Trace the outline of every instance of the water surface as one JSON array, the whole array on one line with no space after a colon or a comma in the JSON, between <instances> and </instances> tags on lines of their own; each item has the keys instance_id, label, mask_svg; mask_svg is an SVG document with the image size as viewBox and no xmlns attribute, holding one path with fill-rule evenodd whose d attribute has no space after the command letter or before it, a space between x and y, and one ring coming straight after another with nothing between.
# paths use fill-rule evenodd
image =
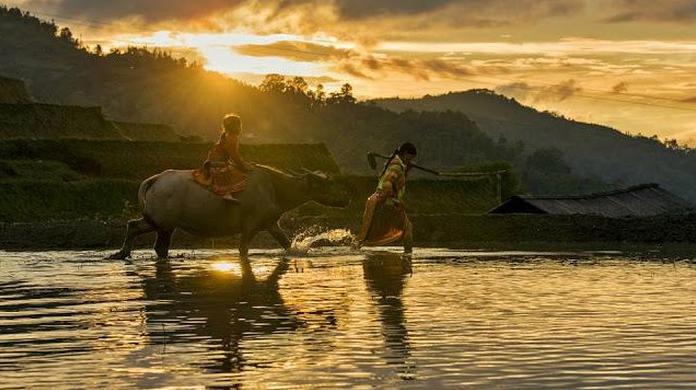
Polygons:
<instances>
[{"instance_id":1,"label":"water surface","mask_svg":"<svg viewBox=\"0 0 696 390\"><path fill-rule=\"evenodd\" d=\"M182 257L163 262L152 259L150 251L138 251L131 262L103 260L103 252L0 252L0 389L163 388L347 388L440 388L583 389L616 388L672 389L696 387L696 315L696 269L690 259L627 256L620 253L573 253L479 252L430 249L417 250L410 261L388 250L358 253L342 248L315 250L305 257L283 257L276 251L251 252L255 279L242 278L233 251L178 252Z\"/></svg>"}]
</instances>

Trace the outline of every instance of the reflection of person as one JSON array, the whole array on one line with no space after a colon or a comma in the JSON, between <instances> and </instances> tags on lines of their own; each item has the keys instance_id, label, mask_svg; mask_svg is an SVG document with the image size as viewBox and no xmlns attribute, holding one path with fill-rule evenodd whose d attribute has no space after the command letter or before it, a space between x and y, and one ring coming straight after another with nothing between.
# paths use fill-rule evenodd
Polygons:
<instances>
[{"instance_id":1,"label":"reflection of person","mask_svg":"<svg viewBox=\"0 0 696 390\"><path fill-rule=\"evenodd\" d=\"M244 188L244 183L247 176L243 173L252 170L254 166L244 160L239 152L239 136L242 130L242 124L241 119L238 115L228 114L223 118L222 125L222 131L219 139L212 147L204 164L205 169L198 173L197 181L202 182L206 182L205 178L201 179L200 176L207 175L212 189L226 200L233 202L239 202L231 194L240 191Z\"/></svg>"},{"instance_id":2,"label":"reflection of person","mask_svg":"<svg viewBox=\"0 0 696 390\"><path fill-rule=\"evenodd\" d=\"M414 379L416 367L411 358L408 330L406 326L405 309L402 296L406 281L412 273L411 263L410 259L405 259L398 255L386 253L367 257L363 262L363 274L369 291L377 305L385 343L385 358L388 365L396 368L401 379Z\"/></svg>"},{"instance_id":3,"label":"reflection of person","mask_svg":"<svg viewBox=\"0 0 696 390\"><path fill-rule=\"evenodd\" d=\"M367 199L363 216L361 230L353 242L353 248L358 249L364 245L387 245L403 239L404 253L411 253L413 242L412 225L406 216L404 202L406 176L412 161L417 156L417 149L413 144L408 142L401 145L392 155L386 163L382 172L375 192Z\"/></svg>"}]
</instances>

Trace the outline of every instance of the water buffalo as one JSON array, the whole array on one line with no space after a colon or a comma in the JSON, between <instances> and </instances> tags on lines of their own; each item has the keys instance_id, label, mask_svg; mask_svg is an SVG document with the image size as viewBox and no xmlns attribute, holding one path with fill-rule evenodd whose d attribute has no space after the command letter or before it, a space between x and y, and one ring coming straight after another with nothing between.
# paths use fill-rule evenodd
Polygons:
<instances>
[{"instance_id":1,"label":"water buffalo","mask_svg":"<svg viewBox=\"0 0 696 390\"><path fill-rule=\"evenodd\" d=\"M286 212L310 201L333 207L346 207L349 202L349 195L344 186L336 182L325 174L307 171L303 174L288 174L267 166L259 165L249 173L245 190L235 195L240 203L236 204L225 200L194 182L190 170L168 170L144 180L140 185L138 195L143 217L128 222L125 240L121 249L109 257L118 259L129 258L135 237L152 232L158 232L154 248L159 258L167 258L172 235L177 228L197 236L206 237L219 237L241 234L239 249L242 266L247 267L249 245L254 236L261 231L268 231L286 251L290 246L291 242L278 224L279 218Z\"/></svg>"}]
</instances>

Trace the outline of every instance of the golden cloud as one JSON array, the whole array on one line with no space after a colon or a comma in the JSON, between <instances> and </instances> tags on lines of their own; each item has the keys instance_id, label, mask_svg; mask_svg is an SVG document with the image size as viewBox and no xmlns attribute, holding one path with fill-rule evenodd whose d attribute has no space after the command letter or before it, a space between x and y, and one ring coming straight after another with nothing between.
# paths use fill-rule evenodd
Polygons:
<instances>
[{"instance_id":1,"label":"golden cloud","mask_svg":"<svg viewBox=\"0 0 696 390\"><path fill-rule=\"evenodd\" d=\"M235 51L243 55L263 57L271 56L305 62L322 62L331 63L334 70L360 78L369 79L395 72L408 74L418 80L428 80L432 77L455 77L472 75L474 71L457 61L448 61L436 58L424 59L408 59L403 57L372 54L351 49L346 49L306 42L282 41L266 45L245 45L234 47Z\"/></svg>"},{"instance_id":2,"label":"golden cloud","mask_svg":"<svg viewBox=\"0 0 696 390\"><path fill-rule=\"evenodd\" d=\"M110 26L127 19L131 29L197 31L243 31L249 33L266 34L285 33L309 35L323 33L346 39L359 40L367 44L392 37L409 37L413 39L441 40L445 32L468 30L480 28L530 24L547 18L571 16L585 9L585 0L405 0L401 1L385 0L201 0L194 2L185 0L111 1L101 0L26 0L25 7L49 10L53 13L73 19L91 20L97 23L89 28L95 30L111 30Z\"/></svg>"},{"instance_id":3,"label":"golden cloud","mask_svg":"<svg viewBox=\"0 0 696 390\"><path fill-rule=\"evenodd\" d=\"M346 49L340 49L330 46L306 42L290 41L280 41L266 45L245 45L235 46L234 50L240 54L251 56L264 57L270 56L281 57L295 61L310 62L325 62L343 58L354 57L358 55L356 52Z\"/></svg>"},{"instance_id":4,"label":"golden cloud","mask_svg":"<svg viewBox=\"0 0 696 390\"><path fill-rule=\"evenodd\" d=\"M612 87L612 91L617 94L624 93L626 93L628 90L628 83L624 81L621 81Z\"/></svg>"},{"instance_id":5,"label":"golden cloud","mask_svg":"<svg viewBox=\"0 0 696 390\"><path fill-rule=\"evenodd\" d=\"M563 101L581 92L584 89L578 85L577 80L570 79L559 83L545 86L533 86L525 82L515 82L498 86L495 91L504 95L522 100L531 100L535 102L545 102L543 101L559 102Z\"/></svg>"}]
</instances>

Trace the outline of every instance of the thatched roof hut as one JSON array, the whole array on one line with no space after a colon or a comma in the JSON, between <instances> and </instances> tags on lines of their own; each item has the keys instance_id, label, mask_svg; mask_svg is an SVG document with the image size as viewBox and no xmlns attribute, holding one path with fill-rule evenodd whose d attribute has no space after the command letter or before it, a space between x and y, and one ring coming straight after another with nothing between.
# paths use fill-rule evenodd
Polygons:
<instances>
[{"instance_id":1,"label":"thatched roof hut","mask_svg":"<svg viewBox=\"0 0 696 390\"><path fill-rule=\"evenodd\" d=\"M626 217L644 217L665 214L675 214L693 211L693 205L681 198L665 190L655 183L650 183L613 191L576 196L513 196L489 212L489 214L542 214L565 215L597 215L611 218Z\"/></svg>"}]
</instances>

